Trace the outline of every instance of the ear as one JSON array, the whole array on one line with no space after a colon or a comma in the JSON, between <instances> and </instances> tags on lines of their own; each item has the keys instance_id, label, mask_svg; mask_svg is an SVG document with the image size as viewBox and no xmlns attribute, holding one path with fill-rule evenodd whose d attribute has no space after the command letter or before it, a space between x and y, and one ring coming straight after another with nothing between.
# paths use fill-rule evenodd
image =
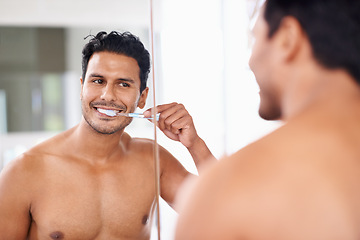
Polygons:
<instances>
[{"instance_id":1,"label":"ear","mask_svg":"<svg viewBox=\"0 0 360 240\"><path fill-rule=\"evenodd\" d=\"M306 36L298 20L293 17L289 16L283 18L280 25L278 30L276 33L277 42L280 52L283 56L285 61L291 61L297 57L304 43L308 41Z\"/></svg>"},{"instance_id":2,"label":"ear","mask_svg":"<svg viewBox=\"0 0 360 240\"><path fill-rule=\"evenodd\" d=\"M147 86L142 92L139 99L138 103L138 107L141 109L143 109L145 107L146 101L148 95L149 89Z\"/></svg>"}]
</instances>

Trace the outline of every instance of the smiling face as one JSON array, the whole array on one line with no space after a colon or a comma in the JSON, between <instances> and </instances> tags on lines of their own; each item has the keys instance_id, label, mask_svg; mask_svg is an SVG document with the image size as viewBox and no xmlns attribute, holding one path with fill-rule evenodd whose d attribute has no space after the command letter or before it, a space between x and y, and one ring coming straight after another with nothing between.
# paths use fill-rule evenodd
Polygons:
<instances>
[{"instance_id":1,"label":"smiling face","mask_svg":"<svg viewBox=\"0 0 360 240\"><path fill-rule=\"evenodd\" d=\"M123 129L131 123L131 118L114 115L118 112L133 112L137 107L144 108L148 91L147 87L140 95L140 86L139 67L136 60L128 56L107 52L98 52L93 54L89 61L86 74L85 79L80 81L82 85L81 94L82 110L83 116L87 123L96 131L103 134L111 134Z\"/></svg>"}]
</instances>

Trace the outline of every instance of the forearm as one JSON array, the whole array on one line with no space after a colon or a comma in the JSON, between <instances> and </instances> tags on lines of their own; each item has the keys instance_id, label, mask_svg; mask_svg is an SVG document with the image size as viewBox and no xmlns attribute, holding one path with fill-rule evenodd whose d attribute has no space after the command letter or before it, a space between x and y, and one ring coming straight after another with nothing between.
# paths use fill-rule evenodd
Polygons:
<instances>
[{"instance_id":1,"label":"forearm","mask_svg":"<svg viewBox=\"0 0 360 240\"><path fill-rule=\"evenodd\" d=\"M191 146L187 148L193 159L199 173L200 174L201 174L202 168L209 163L214 162L217 160L213 155L209 149L204 141L199 137L198 137Z\"/></svg>"}]
</instances>

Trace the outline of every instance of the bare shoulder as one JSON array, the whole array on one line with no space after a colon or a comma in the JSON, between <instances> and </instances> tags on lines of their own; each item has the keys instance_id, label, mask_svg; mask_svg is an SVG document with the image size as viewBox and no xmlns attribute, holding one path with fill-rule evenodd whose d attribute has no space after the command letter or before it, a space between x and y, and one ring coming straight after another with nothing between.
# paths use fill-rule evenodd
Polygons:
<instances>
[{"instance_id":1,"label":"bare shoulder","mask_svg":"<svg viewBox=\"0 0 360 240\"><path fill-rule=\"evenodd\" d=\"M356 226L360 219L354 216L353 211L359 211L360 208L354 199L360 200L359 185L352 186L346 169L340 167L341 163L335 159L328 158L328 154L323 155L312 152L322 145L313 145L322 138L304 140L300 130L293 129L289 127L282 128L237 152L229 157L221 160L216 164L208 169L193 185L180 214L177 233L178 239L245 239L329 239L335 236L340 239L355 239ZM288 138L289 134L293 134L299 131L299 138ZM360 180L353 171L352 178Z\"/></svg>"},{"instance_id":2,"label":"bare shoulder","mask_svg":"<svg viewBox=\"0 0 360 240\"><path fill-rule=\"evenodd\" d=\"M152 139L145 138L131 137L128 133L124 133L122 137L122 140L128 150L135 150L139 153L144 154L150 154L152 158L156 149L155 150L155 146L156 146L159 153L160 161L164 164L169 160L176 160L170 152L168 151L163 147L157 143Z\"/></svg>"},{"instance_id":3,"label":"bare shoulder","mask_svg":"<svg viewBox=\"0 0 360 240\"><path fill-rule=\"evenodd\" d=\"M25 186L30 187L31 183L41 175L41 171L44 161L44 153L38 145L22 154L14 159L4 167L0 174L0 181L9 181L9 186L14 185L18 185L22 181L21 186Z\"/></svg>"},{"instance_id":4,"label":"bare shoulder","mask_svg":"<svg viewBox=\"0 0 360 240\"><path fill-rule=\"evenodd\" d=\"M26 153L6 165L0 173L0 225L1 239L25 239L27 234L30 223L29 214L33 197L33 194L36 190L36 179L33 178L37 176L32 172L33 168L31 158L30 159Z\"/></svg>"},{"instance_id":5,"label":"bare shoulder","mask_svg":"<svg viewBox=\"0 0 360 240\"><path fill-rule=\"evenodd\" d=\"M155 154L154 156L154 151L158 151L159 155L159 159L161 163L161 171L162 171L168 167L168 164L180 164L175 158L172 154L163 147L157 143L152 139L144 138L132 137L126 133L122 136L122 141L124 145L125 145L128 152L134 154L141 155L145 158L151 160L152 164Z\"/></svg>"},{"instance_id":6,"label":"bare shoulder","mask_svg":"<svg viewBox=\"0 0 360 240\"><path fill-rule=\"evenodd\" d=\"M18 240L25 236L28 230L28 224L30 224L29 212L30 212L32 203L39 191L38 185L41 183L42 170L40 161L36 159L38 155L34 154L30 151L21 155L6 165L0 173L0 221L1 225L0 230L4 236L11 236L13 237L18 236Z\"/></svg>"},{"instance_id":7,"label":"bare shoulder","mask_svg":"<svg viewBox=\"0 0 360 240\"><path fill-rule=\"evenodd\" d=\"M39 179L41 175L44 171L45 164L47 159L51 156L60 155L57 153L61 151L61 139L64 138L63 133L61 133L34 146L16 158L6 165L2 171L2 178L11 178L12 183L17 177L18 180L23 179L25 184L30 184L37 179Z\"/></svg>"},{"instance_id":8,"label":"bare shoulder","mask_svg":"<svg viewBox=\"0 0 360 240\"><path fill-rule=\"evenodd\" d=\"M125 132L121 138L121 146L124 148L127 155L129 157L132 159L138 159L142 164L146 163L147 165L153 169L155 167L154 162L154 151L155 141L151 139L145 138L133 137L126 133Z\"/></svg>"},{"instance_id":9,"label":"bare shoulder","mask_svg":"<svg viewBox=\"0 0 360 240\"><path fill-rule=\"evenodd\" d=\"M139 150L140 148L142 153L148 153L153 151L154 147L154 140L146 138L133 137L128 134L129 133L124 132L121 138L121 141L123 145L127 150L131 151L135 149Z\"/></svg>"}]
</instances>

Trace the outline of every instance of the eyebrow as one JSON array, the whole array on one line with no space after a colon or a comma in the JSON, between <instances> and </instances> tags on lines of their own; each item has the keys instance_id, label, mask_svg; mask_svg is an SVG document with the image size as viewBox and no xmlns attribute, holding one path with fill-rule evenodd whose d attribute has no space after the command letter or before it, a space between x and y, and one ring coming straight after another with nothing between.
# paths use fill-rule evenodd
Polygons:
<instances>
[{"instance_id":1,"label":"eyebrow","mask_svg":"<svg viewBox=\"0 0 360 240\"><path fill-rule=\"evenodd\" d=\"M93 74L90 74L89 78L105 78L103 75L95 73L91 73ZM127 78L118 78L117 80L128 82L132 83L136 83L135 82L133 79Z\"/></svg>"}]
</instances>

